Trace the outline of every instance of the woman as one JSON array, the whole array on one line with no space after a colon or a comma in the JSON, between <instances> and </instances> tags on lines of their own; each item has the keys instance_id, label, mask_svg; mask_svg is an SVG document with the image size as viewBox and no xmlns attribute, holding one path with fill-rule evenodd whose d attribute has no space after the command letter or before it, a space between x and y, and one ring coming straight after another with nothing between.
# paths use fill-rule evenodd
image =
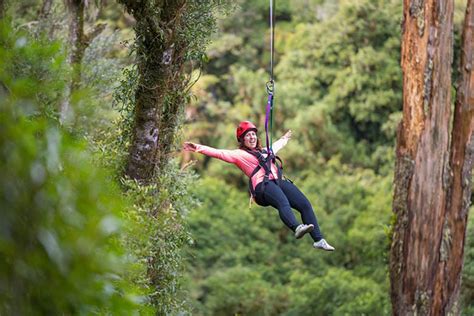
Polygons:
<instances>
[{"instance_id":1,"label":"woman","mask_svg":"<svg viewBox=\"0 0 474 316\"><path fill-rule=\"evenodd\" d=\"M240 145L239 149L231 150L222 150L202 145L189 142L184 142L184 150L189 151L196 152L234 164L246 174L250 179L250 188L256 202L262 206L272 206L278 210L280 217L284 224L294 232L297 239L301 238L304 234L309 233L314 241L313 247L328 251L336 250L323 238L317 220L310 203L301 191L290 181L281 179L278 168L273 159L262 162L268 155L262 148L256 133L258 132L256 126L250 122L246 121L240 123L236 131L237 139ZM291 136L291 131L289 131L272 145L273 154L275 154L286 145ZM290 208L293 208L300 212L303 224L299 224Z\"/></svg>"}]
</instances>

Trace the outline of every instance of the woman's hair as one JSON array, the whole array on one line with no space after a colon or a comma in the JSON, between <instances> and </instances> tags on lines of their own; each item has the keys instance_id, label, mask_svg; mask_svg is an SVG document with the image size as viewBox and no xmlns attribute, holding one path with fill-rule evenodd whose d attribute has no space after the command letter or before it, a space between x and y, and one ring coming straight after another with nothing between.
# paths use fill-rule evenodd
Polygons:
<instances>
[{"instance_id":1,"label":"woman's hair","mask_svg":"<svg viewBox=\"0 0 474 316\"><path fill-rule=\"evenodd\" d=\"M239 141L239 149L246 149L244 148L250 149L246 147L244 143L244 138L246 134L245 132L240 138ZM257 140L256 149L260 151L262 148L260 140L257 135Z\"/></svg>"}]
</instances>

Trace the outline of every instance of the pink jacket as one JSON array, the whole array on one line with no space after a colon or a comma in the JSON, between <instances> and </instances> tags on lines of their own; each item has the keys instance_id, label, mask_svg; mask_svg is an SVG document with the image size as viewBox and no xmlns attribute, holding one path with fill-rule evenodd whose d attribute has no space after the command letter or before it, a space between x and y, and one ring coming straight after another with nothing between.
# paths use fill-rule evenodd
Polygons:
<instances>
[{"instance_id":1,"label":"pink jacket","mask_svg":"<svg viewBox=\"0 0 474 316\"><path fill-rule=\"evenodd\" d=\"M228 150L216 149L208 146L196 144L196 152L234 164L249 177L258 165L258 160L256 157L241 149ZM265 170L261 169L251 178L253 187L255 190L256 185L263 181L265 174ZM288 139L284 138L281 138L272 145L273 152L276 153L288 143ZM269 175L269 179L277 179L277 168L273 162L271 168L272 174Z\"/></svg>"}]
</instances>

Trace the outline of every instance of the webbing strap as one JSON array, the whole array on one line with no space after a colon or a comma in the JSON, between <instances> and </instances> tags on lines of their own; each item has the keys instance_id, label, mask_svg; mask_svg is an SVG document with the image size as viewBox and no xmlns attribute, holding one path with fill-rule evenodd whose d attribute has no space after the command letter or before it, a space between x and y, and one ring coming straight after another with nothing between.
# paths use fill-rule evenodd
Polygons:
<instances>
[{"instance_id":1,"label":"webbing strap","mask_svg":"<svg viewBox=\"0 0 474 316\"><path fill-rule=\"evenodd\" d=\"M273 93L269 93L268 98L266 109L265 128L266 138L266 142L267 152L269 153L273 153L272 148L272 140L271 135L273 115ZM270 121L270 131L268 127Z\"/></svg>"},{"instance_id":2,"label":"webbing strap","mask_svg":"<svg viewBox=\"0 0 474 316\"><path fill-rule=\"evenodd\" d=\"M268 151L266 157L263 156L262 152L255 151L246 149L243 150L257 158L259 164L253 171L249 177L249 189L251 196L255 196L255 192L252 186L252 179L255 175L260 169L264 169L265 175L263 183L265 189L265 186L269 179L269 176L272 172L271 167L271 163L274 162L277 168L277 175L276 179L279 186L282 179L283 165L281 159L277 156L272 153L268 155ZM280 165L277 164L277 161L279 161Z\"/></svg>"}]
</instances>

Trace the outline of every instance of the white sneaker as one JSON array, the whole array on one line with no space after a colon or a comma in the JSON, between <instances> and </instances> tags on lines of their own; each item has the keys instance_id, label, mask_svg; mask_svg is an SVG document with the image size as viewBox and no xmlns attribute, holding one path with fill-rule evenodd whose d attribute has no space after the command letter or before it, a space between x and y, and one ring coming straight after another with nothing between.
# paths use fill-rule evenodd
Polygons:
<instances>
[{"instance_id":1,"label":"white sneaker","mask_svg":"<svg viewBox=\"0 0 474 316\"><path fill-rule=\"evenodd\" d=\"M327 251L333 251L336 249L330 245L329 245L325 239L321 239L320 241L314 243L313 246L313 247L317 249L321 249Z\"/></svg>"},{"instance_id":2,"label":"white sneaker","mask_svg":"<svg viewBox=\"0 0 474 316\"><path fill-rule=\"evenodd\" d=\"M314 225L312 224L307 225L305 224L301 224L296 228L295 233L295 237L298 239L302 238L304 235L305 234L312 231L314 229Z\"/></svg>"}]
</instances>

